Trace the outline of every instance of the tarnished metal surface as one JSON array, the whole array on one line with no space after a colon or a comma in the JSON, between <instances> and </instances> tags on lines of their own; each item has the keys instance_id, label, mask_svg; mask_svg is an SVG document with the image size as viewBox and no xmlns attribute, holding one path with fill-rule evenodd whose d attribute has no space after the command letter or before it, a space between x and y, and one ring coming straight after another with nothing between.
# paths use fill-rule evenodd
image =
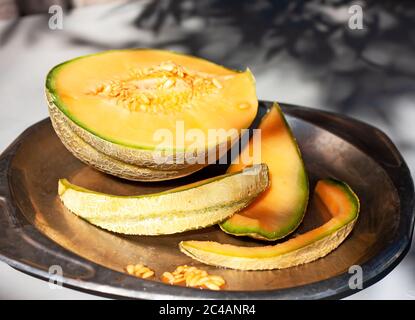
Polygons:
<instances>
[{"instance_id":1,"label":"tarnished metal surface","mask_svg":"<svg viewBox=\"0 0 415 320\"><path fill-rule=\"evenodd\" d=\"M310 264L283 270L246 272L213 268L197 263L179 252L177 245L179 241L188 239L209 240L244 245L261 245L261 242L229 236L216 227L175 235L152 237L118 235L97 228L67 211L57 197L57 182L59 178L67 178L72 182L94 190L123 195L151 193L222 173L226 168L213 165L189 177L167 182L143 183L126 181L106 175L84 165L67 151L54 133L49 120L45 120L28 129L2 156L0 163L0 258L19 269L47 279L50 265L62 265L67 285L106 294L146 298L324 298L354 293L348 287L348 267L357 264L362 266L366 285L378 280L393 268L408 250L413 228L413 207L414 199L413 184L406 165L398 151L386 136L375 128L351 119L315 110L282 105L300 146L309 173L312 190L317 179L330 176L346 181L355 191L361 200L362 208L358 222L350 237L336 250L326 257ZM136 279L121 272L127 264L139 262L149 265L159 276L163 271L174 270L177 265L192 264L224 277L227 281L226 291L215 292L168 286L157 281ZM323 220L311 204L298 234L317 225ZM262 113L269 104L263 103L261 107Z\"/></svg>"}]
</instances>

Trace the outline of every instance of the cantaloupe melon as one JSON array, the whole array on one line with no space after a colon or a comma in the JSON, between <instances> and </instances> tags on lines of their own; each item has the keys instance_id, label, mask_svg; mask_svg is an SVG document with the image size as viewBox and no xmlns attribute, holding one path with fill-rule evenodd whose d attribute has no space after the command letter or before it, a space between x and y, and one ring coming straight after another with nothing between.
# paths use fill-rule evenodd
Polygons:
<instances>
[{"instance_id":1,"label":"cantaloupe melon","mask_svg":"<svg viewBox=\"0 0 415 320\"><path fill-rule=\"evenodd\" d=\"M308 179L299 148L279 106L276 102L262 120L259 127L261 131L261 162L267 163L270 171L270 188L266 191L248 207L221 223L222 230L228 233L239 236L247 236L264 240L275 240L285 237L296 229L302 221L307 206L309 194ZM230 166L228 172L233 172L241 170L251 163L238 163ZM253 141L252 139L242 152L241 156L254 153Z\"/></svg>"},{"instance_id":2,"label":"cantaloupe melon","mask_svg":"<svg viewBox=\"0 0 415 320\"><path fill-rule=\"evenodd\" d=\"M220 222L246 206L268 187L268 169L266 164L250 167L243 171L235 173L230 173L159 193L136 196L118 196L91 191L72 184L64 179L59 180L59 197L63 203L70 211L97 226L117 233L143 235L149 235L172 234L189 230L203 228Z\"/></svg>"},{"instance_id":3,"label":"cantaloupe melon","mask_svg":"<svg viewBox=\"0 0 415 320\"><path fill-rule=\"evenodd\" d=\"M56 132L64 144L76 157L99 170L128 179L145 181L165 180L187 175L208 165L207 154L227 150L237 139L241 129L249 127L256 115L258 106L254 78L249 70L242 72L231 70L203 59L167 51L146 49L130 49L109 51L73 59L54 67L47 76L46 93L52 122ZM216 131L226 134L208 134Z\"/></svg>"},{"instance_id":4,"label":"cantaloupe melon","mask_svg":"<svg viewBox=\"0 0 415 320\"><path fill-rule=\"evenodd\" d=\"M313 261L326 255L338 247L346 238L353 228L358 217L360 207L358 198L347 184L333 179L325 179L318 182L315 190L315 194L326 208L332 218L319 227L281 243L271 246L244 247L208 241L182 241L179 246L182 252L195 259L206 264L242 270L264 270L288 268Z\"/></svg>"}]
</instances>

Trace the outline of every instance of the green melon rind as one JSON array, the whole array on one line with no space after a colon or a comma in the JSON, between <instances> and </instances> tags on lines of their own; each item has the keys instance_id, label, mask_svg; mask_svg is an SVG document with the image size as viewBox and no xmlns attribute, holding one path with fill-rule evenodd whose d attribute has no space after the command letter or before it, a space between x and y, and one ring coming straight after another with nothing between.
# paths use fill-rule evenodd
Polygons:
<instances>
[{"instance_id":1,"label":"green melon rind","mask_svg":"<svg viewBox=\"0 0 415 320\"><path fill-rule=\"evenodd\" d=\"M299 173L298 177L300 189L303 191L302 200L298 202L301 204L293 214L292 223L280 229L270 232L256 227L240 226L232 224L229 220L226 220L220 224L220 228L225 232L237 236L246 236L261 240L274 241L285 237L295 231L301 223L304 217L307 207L309 199L309 184L308 177L299 147L295 137L281 109L277 103L274 103L272 107L277 109L282 118L295 146L302 165L302 169Z\"/></svg>"},{"instance_id":2,"label":"green melon rind","mask_svg":"<svg viewBox=\"0 0 415 320\"><path fill-rule=\"evenodd\" d=\"M151 195L131 196L118 196L99 193L76 186L63 179L59 180L59 195L64 205L73 213L98 226L111 231L127 234L151 235L176 233L188 230L203 228L218 223L246 206L268 187L268 167L263 164L238 173L223 175L171 190Z\"/></svg>"},{"instance_id":3,"label":"green melon rind","mask_svg":"<svg viewBox=\"0 0 415 320\"><path fill-rule=\"evenodd\" d=\"M319 237L313 239L313 241L305 243L300 248L277 255L272 255L260 257L247 257L222 254L217 252L198 249L198 244L205 241L183 241L178 244L181 252L194 259L205 264L221 267L242 270L265 270L282 269L300 265L314 261L325 256L337 248L348 236L353 229L359 215L360 205L358 197L346 183L333 179L325 179L325 181L341 188L347 196L351 204L351 210L345 219L339 222L337 228L332 229L320 234Z\"/></svg>"}]
</instances>

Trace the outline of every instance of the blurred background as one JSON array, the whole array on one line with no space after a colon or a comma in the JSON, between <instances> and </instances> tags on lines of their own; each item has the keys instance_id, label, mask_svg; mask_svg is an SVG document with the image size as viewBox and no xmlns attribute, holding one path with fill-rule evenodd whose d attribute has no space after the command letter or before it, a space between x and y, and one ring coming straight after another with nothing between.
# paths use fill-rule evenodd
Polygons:
<instances>
[{"instance_id":1,"label":"blurred background","mask_svg":"<svg viewBox=\"0 0 415 320\"><path fill-rule=\"evenodd\" d=\"M203 1L183 0L148 0L131 1L97 0L0 0L0 152L6 148L26 127L48 116L43 89L45 75L52 66L73 57L102 50L135 47L147 47L168 49L196 55L233 68L251 68L257 80L257 91L259 99L274 100L340 112L377 126L389 135L403 154L412 172L415 168L415 8L411 1L373 1L313 0L309 1L271 0L207 0ZM0 262L0 298L80 298L87 299L96 297L68 289L51 290L46 282L29 277ZM412 250L400 265L390 274L378 283L347 299L415 299L415 249ZM357 22L360 8L363 17L361 25ZM54 21L62 9L62 21Z\"/></svg>"}]
</instances>

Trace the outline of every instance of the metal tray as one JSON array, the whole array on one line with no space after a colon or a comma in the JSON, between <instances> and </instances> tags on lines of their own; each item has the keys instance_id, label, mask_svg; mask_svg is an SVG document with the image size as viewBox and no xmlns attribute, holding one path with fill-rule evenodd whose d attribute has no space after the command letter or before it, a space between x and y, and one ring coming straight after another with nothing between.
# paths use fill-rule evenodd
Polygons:
<instances>
[{"instance_id":1,"label":"metal tray","mask_svg":"<svg viewBox=\"0 0 415 320\"><path fill-rule=\"evenodd\" d=\"M401 155L387 136L376 128L355 120L331 113L283 104L283 109L298 141L309 173L312 190L317 179L330 176L347 181L360 197L362 206L358 223L349 238L336 250L327 256L312 263L284 270L247 272L215 268L199 264L179 252L177 244L182 239L207 239L243 245L258 245L258 241L226 235L216 227L176 235L152 237L119 235L99 229L70 213L63 207L57 196L57 179L64 177L75 183L95 190L125 195L150 193L222 173L226 167L213 165L189 177L163 183L134 183L109 176L94 170L80 162L67 151L56 136L48 118L27 129L0 157L0 259L17 269L43 279L49 279L55 275L48 272L51 265L60 265L63 271L63 285L104 295L151 299L199 298L222 299L314 299L343 297L356 292L348 286L350 275L348 271L351 265L361 265L363 272L363 286L367 287L380 279L393 269L406 254L410 246L414 222L414 188L410 173ZM227 289L219 292L167 285L155 280L143 280L124 274L123 269L128 263L144 262L159 274L183 264L195 265L216 274L222 275L227 281ZM299 233L319 223L321 219L311 204ZM258 120L269 106L270 102L261 102Z\"/></svg>"}]
</instances>

